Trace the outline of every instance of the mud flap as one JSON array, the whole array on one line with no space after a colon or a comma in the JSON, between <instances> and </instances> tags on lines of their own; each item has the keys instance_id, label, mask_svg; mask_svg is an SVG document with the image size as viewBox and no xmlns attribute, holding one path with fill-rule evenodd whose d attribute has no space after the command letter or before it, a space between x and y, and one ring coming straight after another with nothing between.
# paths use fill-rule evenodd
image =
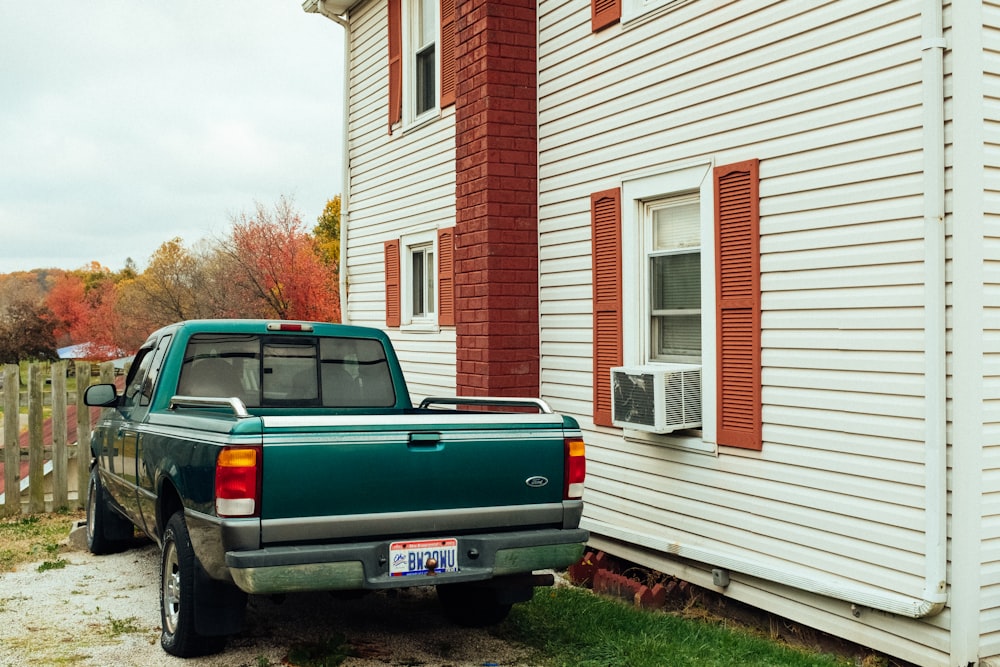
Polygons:
<instances>
[{"instance_id":1,"label":"mud flap","mask_svg":"<svg viewBox=\"0 0 1000 667\"><path fill-rule=\"evenodd\" d=\"M194 619L196 632L204 637L234 635L241 631L244 622L248 595L233 584L215 580L209 577L199 563L196 571L194 598Z\"/></svg>"},{"instance_id":2,"label":"mud flap","mask_svg":"<svg viewBox=\"0 0 1000 667\"><path fill-rule=\"evenodd\" d=\"M522 574L497 577L493 579L468 585L493 589L497 604L514 604L531 600L533 596L535 587L553 586L555 577L551 574Z\"/></svg>"}]
</instances>

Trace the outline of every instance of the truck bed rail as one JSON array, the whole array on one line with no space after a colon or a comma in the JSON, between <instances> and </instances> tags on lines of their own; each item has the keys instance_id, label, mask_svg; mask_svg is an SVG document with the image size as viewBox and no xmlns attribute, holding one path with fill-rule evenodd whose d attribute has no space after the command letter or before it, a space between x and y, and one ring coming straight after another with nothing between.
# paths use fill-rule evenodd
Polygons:
<instances>
[{"instance_id":1,"label":"truck bed rail","mask_svg":"<svg viewBox=\"0 0 1000 667\"><path fill-rule=\"evenodd\" d=\"M251 416L242 400L236 397L209 397L176 395L170 398L169 407L170 410L175 410L179 407L230 407L237 418L247 418Z\"/></svg>"},{"instance_id":2,"label":"truck bed rail","mask_svg":"<svg viewBox=\"0 0 1000 667\"><path fill-rule=\"evenodd\" d=\"M464 406L462 405L477 406L535 407L543 414L553 414L551 407L544 401L538 398L500 397L477 397L455 396L453 397L429 397L422 400L418 408L422 409L437 405Z\"/></svg>"}]
</instances>

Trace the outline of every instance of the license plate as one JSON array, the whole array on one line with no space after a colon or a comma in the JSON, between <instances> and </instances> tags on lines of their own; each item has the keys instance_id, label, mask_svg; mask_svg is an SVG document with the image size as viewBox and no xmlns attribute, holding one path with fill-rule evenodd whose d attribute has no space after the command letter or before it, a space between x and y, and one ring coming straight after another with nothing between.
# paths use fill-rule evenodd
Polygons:
<instances>
[{"instance_id":1,"label":"license plate","mask_svg":"<svg viewBox=\"0 0 1000 667\"><path fill-rule=\"evenodd\" d=\"M390 557L390 576L426 575L429 571L428 565L429 561L433 561L434 567L434 573L458 571L457 554L458 541L454 538L439 539L404 542L392 542L389 547Z\"/></svg>"}]
</instances>

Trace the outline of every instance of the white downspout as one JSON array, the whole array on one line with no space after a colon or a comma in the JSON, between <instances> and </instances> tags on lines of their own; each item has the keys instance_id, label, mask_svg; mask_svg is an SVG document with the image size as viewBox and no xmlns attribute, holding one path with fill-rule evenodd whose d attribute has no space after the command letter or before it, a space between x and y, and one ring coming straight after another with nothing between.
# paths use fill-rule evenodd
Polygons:
<instances>
[{"instance_id":1,"label":"white downspout","mask_svg":"<svg viewBox=\"0 0 1000 667\"><path fill-rule=\"evenodd\" d=\"M952 232L948 245L953 271L949 288L949 317L953 330L949 359L951 396L949 432L950 493L949 502L951 516L948 629L951 643L950 665L990 664L996 651L990 641L993 618L990 579L992 519L989 470L993 468L989 397L990 306L989 229L992 208L991 157L992 132L991 87L990 24L994 22L984 2L950 3L949 137Z\"/></svg>"},{"instance_id":2,"label":"white downspout","mask_svg":"<svg viewBox=\"0 0 1000 667\"><path fill-rule=\"evenodd\" d=\"M939 613L947 603L947 437L946 354L945 197L945 140L943 63L945 44L941 0L925 0L922 15L922 73L923 153L925 280L925 396L926 418L925 466L925 572L923 617Z\"/></svg>"},{"instance_id":3,"label":"white downspout","mask_svg":"<svg viewBox=\"0 0 1000 667\"><path fill-rule=\"evenodd\" d=\"M339 294L341 312L341 322L349 325L348 302L348 283L346 253L349 222L350 200L350 172L349 123L350 63L351 33L349 19L334 12L327 4L326 0L306 0L303 4L303 10L310 13L318 13L340 25L344 30L344 67L342 141L343 148L342 161L342 177L340 223Z\"/></svg>"}]
</instances>

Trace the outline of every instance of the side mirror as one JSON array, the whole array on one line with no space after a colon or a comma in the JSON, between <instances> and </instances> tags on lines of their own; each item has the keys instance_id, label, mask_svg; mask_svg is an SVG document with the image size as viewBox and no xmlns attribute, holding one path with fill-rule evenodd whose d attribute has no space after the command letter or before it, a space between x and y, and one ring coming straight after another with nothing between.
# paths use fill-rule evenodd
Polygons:
<instances>
[{"instance_id":1,"label":"side mirror","mask_svg":"<svg viewBox=\"0 0 1000 667\"><path fill-rule=\"evenodd\" d=\"M84 395L84 401L86 405L100 407L113 407L117 405L118 401L118 396L116 388L113 384L97 384L87 388Z\"/></svg>"}]
</instances>

